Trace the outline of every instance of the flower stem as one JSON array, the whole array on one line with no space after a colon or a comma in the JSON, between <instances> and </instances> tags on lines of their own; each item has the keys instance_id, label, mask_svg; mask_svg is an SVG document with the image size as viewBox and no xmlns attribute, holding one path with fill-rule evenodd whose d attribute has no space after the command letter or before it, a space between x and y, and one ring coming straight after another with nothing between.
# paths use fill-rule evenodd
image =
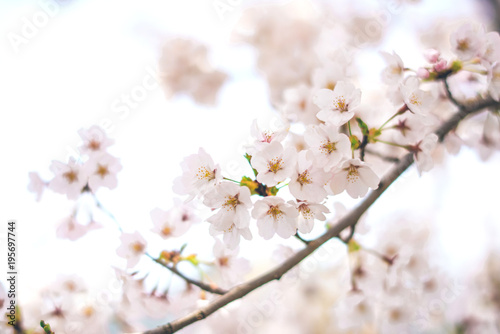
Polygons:
<instances>
[{"instance_id":1,"label":"flower stem","mask_svg":"<svg viewBox=\"0 0 500 334\"><path fill-rule=\"evenodd\" d=\"M391 121L396 117L405 113L408 108L406 104L405 104L393 115L385 122L380 126L378 130L380 131Z\"/></svg>"},{"instance_id":2,"label":"flower stem","mask_svg":"<svg viewBox=\"0 0 500 334\"><path fill-rule=\"evenodd\" d=\"M409 150L410 150L408 146L386 141L378 139L375 139L377 143L378 142L383 143L389 145L402 148Z\"/></svg>"},{"instance_id":3,"label":"flower stem","mask_svg":"<svg viewBox=\"0 0 500 334\"><path fill-rule=\"evenodd\" d=\"M240 184L240 182L226 177L223 177L224 180L227 180L235 183Z\"/></svg>"}]
</instances>

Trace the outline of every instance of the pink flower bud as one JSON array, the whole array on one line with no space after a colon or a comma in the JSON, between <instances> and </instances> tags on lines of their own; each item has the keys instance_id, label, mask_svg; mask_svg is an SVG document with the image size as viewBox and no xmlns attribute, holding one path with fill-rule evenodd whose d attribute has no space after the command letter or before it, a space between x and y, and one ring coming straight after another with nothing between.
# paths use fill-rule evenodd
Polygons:
<instances>
[{"instance_id":1,"label":"pink flower bud","mask_svg":"<svg viewBox=\"0 0 500 334\"><path fill-rule=\"evenodd\" d=\"M430 75L428 70L422 67L417 70L417 76L421 79L425 79L429 78L429 74Z\"/></svg>"},{"instance_id":2,"label":"pink flower bud","mask_svg":"<svg viewBox=\"0 0 500 334\"><path fill-rule=\"evenodd\" d=\"M435 71L440 72L441 72L447 69L447 61L443 59L442 59L438 61L434 66Z\"/></svg>"},{"instance_id":3,"label":"pink flower bud","mask_svg":"<svg viewBox=\"0 0 500 334\"><path fill-rule=\"evenodd\" d=\"M424 58L430 63L432 64L437 63L440 57L440 52L434 49L426 49L428 50L424 51Z\"/></svg>"}]
</instances>

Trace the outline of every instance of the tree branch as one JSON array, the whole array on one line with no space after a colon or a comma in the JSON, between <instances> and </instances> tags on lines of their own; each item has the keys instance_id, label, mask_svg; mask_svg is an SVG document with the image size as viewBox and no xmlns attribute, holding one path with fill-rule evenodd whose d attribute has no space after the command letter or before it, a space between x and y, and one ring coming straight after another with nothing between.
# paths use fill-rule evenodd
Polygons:
<instances>
[{"instance_id":1,"label":"tree branch","mask_svg":"<svg viewBox=\"0 0 500 334\"><path fill-rule=\"evenodd\" d=\"M178 269L172 266L172 267L166 264L159 259L154 258L154 257L147 253L145 255L151 259L155 262L159 264L181 278L187 282L200 288L208 292L221 295L223 295L228 292L227 291L223 289L215 287L213 287L207 284L190 278L181 273Z\"/></svg>"},{"instance_id":2,"label":"tree branch","mask_svg":"<svg viewBox=\"0 0 500 334\"><path fill-rule=\"evenodd\" d=\"M413 162L413 153L408 153L383 177L377 189L372 191L360 204L334 226L322 235L316 239L309 241L306 247L296 253L276 268L264 274L230 289L227 293L219 297L206 306L199 309L185 316L160 327L145 332L142 334L171 334L195 322L202 320L226 305L244 296L254 290L273 280L278 280L288 271L294 267L326 242L331 239L338 236L345 228L355 225L360 218L367 210L381 195ZM436 132L441 141L447 133L457 126L460 121L464 119L467 115L477 112L485 108L493 106L500 106L500 103L490 100L481 100L459 109L459 111L437 129Z\"/></svg>"}]
</instances>

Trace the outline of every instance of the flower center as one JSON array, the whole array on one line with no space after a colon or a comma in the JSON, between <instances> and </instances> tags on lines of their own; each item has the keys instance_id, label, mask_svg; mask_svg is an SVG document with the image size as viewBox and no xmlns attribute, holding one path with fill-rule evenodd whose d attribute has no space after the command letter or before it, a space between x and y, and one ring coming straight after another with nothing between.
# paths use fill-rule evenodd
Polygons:
<instances>
[{"instance_id":1,"label":"flower center","mask_svg":"<svg viewBox=\"0 0 500 334\"><path fill-rule=\"evenodd\" d=\"M70 184L74 182L78 181L77 173L75 171L71 170L69 171L64 173L63 176L64 177L67 179Z\"/></svg>"},{"instance_id":2,"label":"flower center","mask_svg":"<svg viewBox=\"0 0 500 334\"><path fill-rule=\"evenodd\" d=\"M303 218L307 220L315 218L313 213L309 207L309 206L305 204L301 204L298 208L299 211L303 217Z\"/></svg>"},{"instance_id":3,"label":"flower center","mask_svg":"<svg viewBox=\"0 0 500 334\"><path fill-rule=\"evenodd\" d=\"M132 250L136 253L142 253L145 247L142 243L138 242L136 242L130 245L130 246Z\"/></svg>"},{"instance_id":4,"label":"flower center","mask_svg":"<svg viewBox=\"0 0 500 334\"><path fill-rule=\"evenodd\" d=\"M339 96L334 103L335 108L339 110L340 112L344 112L348 111L348 104L343 96Z\"/></svg>"},{"instance_id":5,"label":"flower center","mask_svg":"<svg viewBox=\"0 0 500 334\"><path fill-rule=\"evenodd\" d=\"M299 106L300 110L305 111L306 107L306 102L304 99L300 101Z\"/></svg>"},{"instance_id":6,"label":"flower center","mask_svg":"<svg viewBox=\"0 0 500 334\"><path fill-rule=\"evenodd\" d=\"M463 40L458 40L457 45L457 49L461 51L465 51L469 50L470 46L469 41L468 39L461 39Z\"/></svg>"},{"instance_id":7,"label":"flower center","mask_svg":"<svg viewBox=\"0 0 500 334\"><path fill-rule=\"evenodd\" d=\"M234 210L237 206L237 205L241 203L238 198L239 193L234 196L228 196L226 197L226 201L223 205L224 208L229 211Z\"/></svg>"},{"instance_id":8,"label":"flower center","mask_svg":"<svg viewBox=\"0 0 500 334\"><path fill-rule=\"evenodd\" d=\"M333 91L336 85L336 83L331 81L330 81L326 83L325 88Z\"/></svg>"},{"instance_id":9,"label":"flower center","mask_svg":"<svg viewBox=\"0 0 500 334\"><path fill-rule=\"evenodd\" d=\"M161 231L162 235L165 236L170 236L172 232L172 230L169 226L165 226Z\"/></svg>"},{"instance_id":10,"label":"flower center","mask_svg":"<svg viewBox=\"0 0 500 334\"><path fill-rule=\"evenodd\" d=\"M272 216L275 221L279 219L283 214L283 213L276 204L276 206L271 205L268 211L267 210L267 215L268 215Z\"/></svg>"},{"instance_id":11,"label":"flower center","mask_svg":"<svg viewBox=\"0 0 500 334\"><path fill-rule=\"evenodd\" d=\"M94 140L90 140L88 144L88 148L94 151L96 151L100 149L101 143L99 141L92 139Z\"/></svg>"},{"instance_id":12,"label":"flower center","mask_svg":"<svg viewBox=\"0 0 500 334\"><path fill-rule=\"evenodd\" d=\"M328 141L320 147L324 153L329 154L336 150L336 142L332 142Z\"/></svg>"},{"instance_id":13,"label":"flower center","mask_svg":"<svg viewBox=\"0 0 500 334\"><path fill-rule=\"evenodd\" d=\"M222 258L218 258L218 262L221 267L223 267L228 266L229 260L227 257L220 257Z\"/></svg>"},{"instance_id":14,"label":"flower center","mask_svg":"<svg viewBox=\"0 0 500 334\"><path fill-rule=\"evenodd\" d=\"M273 132L265 131L263 132L262 133L263 138L262 142L265 142L270 143L272 141L274 134Z\"/></svg>"},{"instance_id":15,"label":"flower center","mask_svg":"<svg viewBox=\"0 0 500 334\"><path fill-rule=\"evenodd\" d=\"M409 102L414 105L419 106L422 104L422 103L418 97L417 97L415 93L412 93L409 99Z\"/></svg>"},{"instance_id":16,"label":"flower center","mask_svg":"<svg viewBox=\"0 0 500 334\"><path fill-rule=\"evenodd\" d=\"M348 169L347 180L348 182L352 183L356 182L359 178L358 166L351 165Z\"/></svg>"},{"instance_id":17,"label":"flower center","mask_svg":"<svg viewBox=\"0 0 500 334\"><path fill-rule=\"evenodd\" d=\"M283 163L282 159L277 157L275 158L273 158L268 164L268 172L271 172L276 174L278 171L282 169Z\"/></svg>"},{"instance_id":18,"label":"flower center","mask_svg":"<svg viewBox=\"0 0 500 334\"><path fill-rule=\"evenodd\" d=\"M91 306L86 306L85 308L84 306L83 312L82 312L85 317L90 318L95 312L94 308Z\"/></svg>"},{"instance_id":19,"label":"flower center","mask_svg":"<svg viewBox=\"0 0 500 334\"><path fill-rule=\"evenodd\" d=\"M215 179L215 170L211 171L205 166L202 166L198 168L196 175L196 176L198 180L203 180L210 181Z\"/></svg>"},{"instance_id":20,"label":"flower center","mask_svg":"<svg viewBox=\"0 0 500 334\"><path fill-rule=\"evenodd\" d=\"M105 166L98 164L98 165L97 169L96 174L99 174L103 179L108 173L109 175L109 171L107 167L108 166Z\"/></svg>"},{"instance_id":21,"label":"flower center","mask_svg":"<svg viewBox=\"0 0 500 334\"><path fill-rule=\"evenodd\" d=\"M302 186L305 184L311 184L312 182L311 178L309 176L309 171L307 170L306 169L303 173L299 174L297 178L297 182L299 182Z\"/></svg>"}]
</instances>

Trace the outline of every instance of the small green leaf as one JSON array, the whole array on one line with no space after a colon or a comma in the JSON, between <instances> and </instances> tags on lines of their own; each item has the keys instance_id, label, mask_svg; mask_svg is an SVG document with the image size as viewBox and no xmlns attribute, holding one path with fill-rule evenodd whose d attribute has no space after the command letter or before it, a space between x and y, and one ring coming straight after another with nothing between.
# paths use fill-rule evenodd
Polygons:
<instances>
[{"instance_id":1,"label":"small green leaf","mask_svg":"<svg viewBox=\"0 0 500 334\"><path fill-rule=\"evenodd\" d=\"M369 132L368 126L358 117L359 118L356 118L357 123L361 130L363 135L368 136Z\"/></svg>"},{"instance_id":2,"label":"small green leaf","mask_svg":"<svg viewBox=\"0 0 500 334\"><path fill-rule=\"evenodd\" d=\"M354 239L351 239L348 243L348 251L349 253L353 253L358 251L362 248L361 247Z\"/></svg>"},{"instance_id":3,"label":"small green leaf","mask_svg":"<svg viewBox=\"0 0 500 334\"><path fill-rule=\"evenodd\" d=\"M247 160L249 164L252 168L254 175L255 176L257 176L258 173L256 169L255 170L251 164L251 162L252 156L247 153L245 153L245 156L244 156L246 160Z\"/></svg>"},{"instance_id":4,"label":"small green leaf","mask_svg":"<svg viewBox=\"0 0 500 334\"><path fill-rule=\"evenodd\" d=\"M359 148L360 144L360 142L357 136L353 135L352 134L349 138L351 142L351 148L354 150L358 148Z\"/></svg>"}]
</instances>

